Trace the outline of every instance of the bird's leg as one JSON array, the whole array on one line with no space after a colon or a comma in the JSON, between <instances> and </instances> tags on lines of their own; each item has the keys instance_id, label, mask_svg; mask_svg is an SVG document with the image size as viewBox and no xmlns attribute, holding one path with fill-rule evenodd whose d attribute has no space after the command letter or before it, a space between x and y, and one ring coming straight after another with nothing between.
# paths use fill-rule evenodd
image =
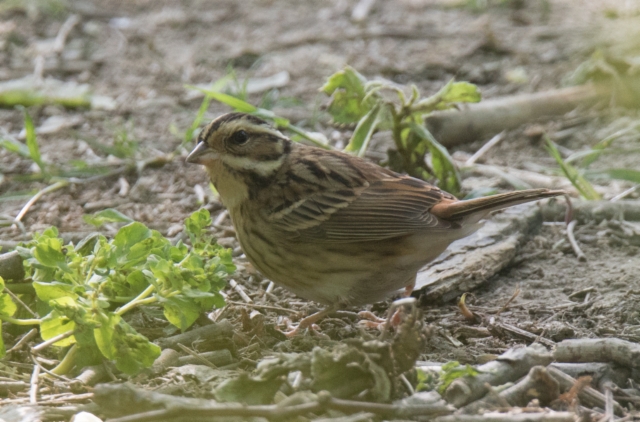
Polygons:
<instances>
[{"instance_id":1,"label":"bird's leg","mask_svg":"<svg viewBox=\"0 0 640 422\"><path fill-rule=\"evenodd\" d=\"M331 314L341 308L341 305L337 304L329 307L321 311L317 312L302 319L297 326L296 326L291 330L284 333L286 337L290 338L299 335L300 331L310 327L321 319Z\"/></svg>"},{"instance_id":2,"label":"bird's leg","mask_svg":"<svg viewBox=\"0 0 640 422\"><path fill-rule=\"evenodd\" d=\"M416 282L415 276L413 280L410 284L409 284L405 286L405 291L404 289L403 297L410 297L414 289L415 285L415 280Z\"/></svg>"},{"instance_id":3,"label":"bird's leg","mask_svg":"<svg viewBox=\"0 0 640 422\"><path fill-rule=\"evenodd\" d=\"M416 279L414 277L409 284L406 285L401 299L393 304L389 311L390 313L395 307L395 312L386 319L377 317L376 315L369 311L362 311L357 314L364 319L358 322L367 328L377 328L381 330L388 326L397 327L401 321L401 307L395 303L402 304L405 299L410 298L414 288Z\"/></svg>"}]
</instances>

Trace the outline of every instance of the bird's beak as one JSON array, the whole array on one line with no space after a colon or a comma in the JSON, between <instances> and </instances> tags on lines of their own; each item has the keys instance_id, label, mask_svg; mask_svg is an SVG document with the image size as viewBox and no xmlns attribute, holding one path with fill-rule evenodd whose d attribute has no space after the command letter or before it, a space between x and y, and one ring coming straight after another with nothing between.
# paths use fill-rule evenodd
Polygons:
<instances>
[{"instance_id":1,"label":"bird's beak","mask_svg":"<svg viewBox=\"0 0 640 422\"><path fill-rule=\"evenodd\" d=\"M197 164L201 163L203 156L208 155L209 152L211 152L208 146L205 142L199 142L186 159L186 163L192 163Z\"/></svg>"}]
</instances>

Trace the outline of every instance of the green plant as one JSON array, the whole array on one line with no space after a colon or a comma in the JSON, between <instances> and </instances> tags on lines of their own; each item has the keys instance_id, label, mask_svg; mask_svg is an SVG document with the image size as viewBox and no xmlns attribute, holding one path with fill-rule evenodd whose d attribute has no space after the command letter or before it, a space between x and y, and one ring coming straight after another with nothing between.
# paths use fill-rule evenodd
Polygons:
<instances>
[{"instance_id":1,"label":"green plant","mask_svg":"<svg viewBox=\"0 0 640 422\"><path fill-rule=\"evenodd\" d=\"M611 168L599 170L590 169L590 166L603 155L608 154L624 154L632 151L625 149L617 150L612 148L613 142L617 139L624 135L637 133L640 128L640 125L637 124L615 133L601 140L589 150L576 152L565 159L563 159L557 147L553 141L545 136L546 149L558 164L562 173L572 184L580 194L583 197L588 200L596 200L601 199L601 195L596 191L590 181L603 180L605 181L614 179L640 183L640 171L626 168Z\"/></svg>"},{"instance_id":2,"label":"green plant","mask_svg":"<svg viewBox=\"0 0 640 422\"><path fill-rule=\"evenodd\" d=\"M117 368L126 373L132 374L151 365L160 353L160 349L140 334L123 319L123 315L140 306L160 305L166 319L177 328L184 330L193 324L203 310L225 305L219 291L225 284L225 277L235 270L230 251L219 246L205 230L211 223L208 211L200 209L185 220L185 229L190 239L191 247L179 242L175 246L159 233L138 222L131 223L121 228L112 240L98 234L90 235L76 245L70 244L64 245L55 226L35 235L32 241L17 249L24 260L26 273L31 279L36 296L37 308L46 316L29 320L13 318L16 308L7 293L0 295L0 320L19 325L39 325L42 339L52 341L55 346L64 347L71 346L62 362L52 372L63 375L73 368L99 363L104 359L114 360ZM120 215L103 213L102 218L123 219ZM4 347L0 346L3 355Z\"/></svg>"},{"instance_id":3,"label":"green plant","mask_svg":"<svg viewBox=\"0 0 640 422\"><path fill-rule=\"evenodd\" d=\"M375 130L391 130L397 151L390 151L389 164L394 170L406 172L415 177L426 179L435 177L442 188L456 194L460 191L460 175L445 147L438 143L423 125L424 118L433 111L451 108L458 102L480 102L480 94L476 86L468 83L451 81L435 94L426 98L421 98L417 87L411 86L409 99L401 87L386 81L368 81L350 66L331 76L321 90L332 98L328 110L336 123L357 124L353 134L345 150L363 156ZM395 101L384 96L385 91L394 93L397 98ZM426 165L425 156L428 152L431 157L431 165Z\"/></svg>"}]
</instances>

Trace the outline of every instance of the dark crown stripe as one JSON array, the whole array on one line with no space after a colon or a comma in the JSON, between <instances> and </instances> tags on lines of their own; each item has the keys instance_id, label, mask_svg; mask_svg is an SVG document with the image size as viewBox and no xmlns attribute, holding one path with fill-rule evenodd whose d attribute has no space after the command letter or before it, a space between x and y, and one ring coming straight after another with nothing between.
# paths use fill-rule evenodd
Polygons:
<instances>
[{"instance_id":1,"label":"dark crown stripe","mask_svg":"<svg viewBox=\"0 0 640 422\"><path fill-rule=\"evenodd\" d=\"M267 125L267 122L255 116L243 113L237 112L228 113L219 117L211 123L205 134L205 135L202 139L206 140L207 139L224 124L237 120L244 118L250 122L257 125Z\"/></svg>"}]
</instances>

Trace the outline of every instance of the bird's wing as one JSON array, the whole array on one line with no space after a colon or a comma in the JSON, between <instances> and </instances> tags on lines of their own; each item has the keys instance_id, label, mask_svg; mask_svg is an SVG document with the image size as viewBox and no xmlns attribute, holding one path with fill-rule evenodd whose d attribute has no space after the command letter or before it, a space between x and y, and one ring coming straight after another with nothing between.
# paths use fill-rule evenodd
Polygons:
<instances>
[{"instance_id":1,"label":"bird's wing","mask_svg":"<svg viewBox=\"0 0 640 422\"><path fill-rule=\"evenodd\" d=\"M300 185L314 187L305 192L300 191L295 195L285 188L283 195L289 199L279 201L278 205L269 209L266 217L282 231L291 233L291 237L299 240L319 242L346 242L375 241L408 235L418 231L446 229L456 225L432 215L429 209L446 198L454 200L452 196L431 185L419 180L374 167L355 169L356 173L348 166L334 167L324 159L322 169L327 171L326 176L318 179L319 170L310 165L312 177L305 177L305 173L297 171L296 175L305 179L300 181ZM309 185L310 180L315 184Z\"/></svg>"}]
</instances>

